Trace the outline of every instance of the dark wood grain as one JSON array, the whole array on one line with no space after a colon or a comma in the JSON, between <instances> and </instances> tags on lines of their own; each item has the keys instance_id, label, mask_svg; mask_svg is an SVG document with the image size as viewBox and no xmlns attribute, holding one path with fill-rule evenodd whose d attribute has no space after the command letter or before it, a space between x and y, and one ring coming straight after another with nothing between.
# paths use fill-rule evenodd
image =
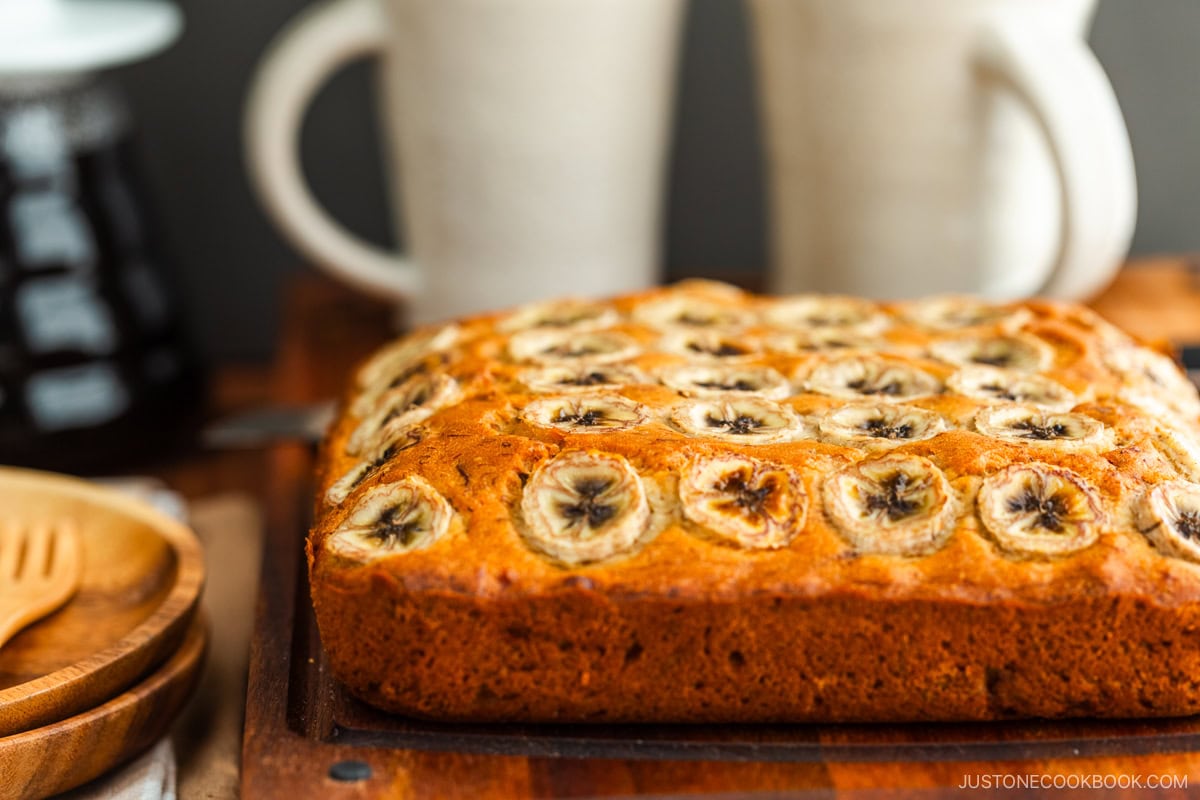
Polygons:
<instances>
[{"instance_id":1,"label":"dark wood grain","mask_svg":"<svg viewBox=\"0 0 1200 800\"><path fill-rule=\"evenodd\" d=\"M76 480L18 470L0 469L0 516L27 526L39 520L73 518L80 532L83 549L83 569L79 591L62 609L24 630L0 650L0 737L44 726L105 702L159 665L178 648L191 623L203 584L204 566L199 544L187 528L120 494Z\"/></svg>"},{"instance_id":2,"label":"dark wood grain","mask_svg":"<svg viewBox=\"0 0 1200 800\"><path fill-rule=\"evenodd\" d=\"M183 642L163 665L138 684L91 710L52 724L0 739L0 772L6 797L40 798L79 786L143 751L163 736L191 693L202 667L207 638L205 622L198 619L193 621Z\"/></svg>"},{"instance_id":3,"label":"dark wood grain","mask_svg":"<svg viewBox=\"0 0 1200 800\"><path fill-rule=\"evenodd\" d=\"M1200 786L1200 720L1029 722L981 725L803 726L446 726L378 713L349 697L329 675L308 601L301 550L310 502L311 453L299 447L281 447L272 454L268 537L251 663L242 782L245 797L310 797L529 798L652 795L687 796L755 792L801 797L877 797L880 789L899 790L899 796L930 798L958 796L961 783L982 774L1020 783L1029 775L1061 780L1110 775L1126 781L1162 774ZM288 306L279 399L303 403L339 392L354 360L385 338L390 311L328 283L314 279L297 287ZM1162 284L1174 288L1155 294L1154 270L1144 273L1128 270L1098 303L1113 317L1144 320L1171 303L1192 302L1200 295L1181 295L1175 279ZM367 764L369 777L344 783L329 777L342 762ZM1036 785L1004 793L1011 797L1036 797L1046 793ZM1200 317L1193 329L1173 328L1171 337L1200 336ZM1155 791L1161 798L1189 796L1186 787ZM1177 277L1180 263L1152 265ZM1120 796L1140 796L1134 788Z\"/></svg>"}]
</instances>

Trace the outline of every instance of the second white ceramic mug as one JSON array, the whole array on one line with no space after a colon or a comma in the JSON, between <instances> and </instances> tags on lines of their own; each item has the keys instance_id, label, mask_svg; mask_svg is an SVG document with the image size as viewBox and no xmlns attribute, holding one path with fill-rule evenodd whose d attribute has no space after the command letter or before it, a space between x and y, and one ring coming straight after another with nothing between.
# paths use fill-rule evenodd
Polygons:
<instances>
[{"instance_id":1,"label":"second white ceramic mug","mask_svg":"<svg viewBox=\"0 0 1200 800\"><path fill-rule=\"evenodd\" d=\"M247 106L246 139L251 176L267 208L294 244L317 263L341 279L377 295L408 301L409 318L418 323L555 295L602 295L649 286L658 280L661 208L682 0L326 0L297 18L278 38L259 69ZM378 59L382 113L398 229L406 232L407 257L381 250L353 237L320 208L303 179L296 146L304 110L319 87L342 64L364 56Z\"/></svg>"},{"instance_id":2,"label":"second white ceramic mug","mask_svg":"<svg viewBox=\"0 0 1200 800\"><path fill-rule=\"evenodd\" d=\"M1002 299L1038 294L1080 300L1110 281L1128 248L1136 215L1136 191L1130 144L1113 91L1084 39L1096 0L749 0L757 60L770 186L772 261L769 285L776 291L836 291L884 298L967 291Z\"/></svg>"}]
</instances>

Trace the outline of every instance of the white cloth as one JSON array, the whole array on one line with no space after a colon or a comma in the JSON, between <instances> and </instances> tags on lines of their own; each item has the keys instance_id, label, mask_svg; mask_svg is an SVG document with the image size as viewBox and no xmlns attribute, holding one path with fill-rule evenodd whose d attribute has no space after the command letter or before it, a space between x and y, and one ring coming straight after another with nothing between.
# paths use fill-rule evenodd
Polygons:
<instances>
[{"instance_id":1,"label":"white cloth","mask_svg":"<svg viewBox=\"0 0 1200 800\"><path fill-rule=\"evenodd\" d=\"M83 786L58 796L60 800L176 800L176 760L169 738L165 738L141 756L123 767L108 773Z\"/></svg>"}]
</instances>

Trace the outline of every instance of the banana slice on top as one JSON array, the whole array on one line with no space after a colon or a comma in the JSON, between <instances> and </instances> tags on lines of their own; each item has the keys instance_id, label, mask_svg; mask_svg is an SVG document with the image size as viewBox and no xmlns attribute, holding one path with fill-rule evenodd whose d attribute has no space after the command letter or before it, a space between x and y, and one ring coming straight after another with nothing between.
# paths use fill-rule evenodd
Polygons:
<instances>
[{"instance_id":1,"label":"banana slice on top","mask_svg":"<svg viewBox=\"0 0 1200 800\"><path fill-rule=\"evenodd\" d=\"M655 383L648 376L632 366L611 364L582 362L531 368L520 373L517 379L532 391L541 393L581 391L593 391L606 388L617 388L630 385Z\"/></svg>"},{"instance_id":2,"label":"banana slice on top","mask_svg":"<svg viewBox=\"0 0 1200 800\"><path fill-rule=\"evenodd\" d=\"M552 364L583 360L594 363L607 363L624 360L637 354L639 350L637 342L627 335L614 331L603 330L589 331L532 329L516 333L510 338L508 346L509 355L516 361Z\"/></svg>"},{"instance_id":3,"label":"banana slice on top","mask_svg":"<svg viewBox=\"0 0 1200 800\"><path fill-rule=\"evenodd\" d=\"M915 367L870 356L845 356L819 364L808 376L805 385L809 391L834 397L853 399L873 399L890 402L899 402L940 393L942 387L937 378Z\"/></svg>"},{"instance_id":4,"label":"banana slice on top","mask_svg":"<svg viewBox=\"0 0 1200 800\"><path fill-rule=\"evenodd\" d=\"M1194 436L1188 434L1165 422L1155 425L1151 437L1151 442L1154 447L1175 469L1180 477L1189 481L1200 481L1200 449Z\"/></svg>"},{"instance_id":5,"label":"banana slice on top","mask_svg":"<svg viewBox=\"0 0 1200 800\"><path fill-rule=\"evenodd\" d=\"M928 554L939 548L953 531L957 510L950 486L942 472L929 460L921 457L892 454L862 461L836 473L824 485L825 508L836 528L857 551L868 553L911 556Z\"/></svg>"},{"instance_id":6,"label":"banana slice on top","mask_svg":"<svg viewBox=\"0 0 1200 800\"><path fill-rule=\"evenodd\" d=\"M647 530L650 520L650 509L640 478L630 464L621 456L585 451L566 451L540 466L529 479L521 501L524 537L531 547L569 566L602 560L631 550Z\"/></svg>"},{"instance_id":7,"label":"banana slice on top","mask_svg":"<svg viewBox=\"0 0 1200 800\"><path fill-rule=\"evenodd\" d=\"M450 505L440 493L420 477L410 476L397 482L377 486L365 493L344 521L326 540L326 546L337 555L365 562L389 555L427 548L443 537L449 528L454 513Z\"/></svg>"},{"instance_id":8,"label":"banana slice on top","mask_svg":"<svg viewBox=\"0 0 1200 800\"><path fill-rule=\"evenodd\" d=\"M812 434L792 409L762 398L727 395L722 397L698 399L683 404L672 411L670 421L680 431L690 435L746 444L763 444L808 437Z\"/></svg>"},{"instance_id":9,"label":"banana slice on top","mask_svg":"<svg viewBox=\"0 0 1200 800\"><path fill-rule=\"evenodd\" d=\"M616 323L620 318L615 309L602 304L576 299L559 300L535 303L519 307L497 324L497 329L509 333L533 329L570 329L575 331L608 327Z\"/></svg>"},{"instance_id":10,"label":"banana slice on top","mask_svg":"<svg viewBox=\"0 0 1200 800\"><path fill-rule=\"evenodd\" d=\"M646 418L645 410L641 405L618 394L598 393L593 395L571 395L543 398L529 403L522 412L522 417L530 423L545 427L551 427L571 433L597 433L628 429L644 422Z\"/></svg>"},{"instance_id":11,"label":"banana slice on top","mask_svg":"<svg viewBox=\"0 0 1200 800\"><path fill-rule=\"evenodd\" d=\"M387 348L368 361L358 374L361 392L351 405L351 414L360 417L368 416L378 407L381 397L417 376L433 374L448 361L449 350L461 340L461 330L453 324L433 331L408 337Z\"/></svg>"},{"instance_id":12,"label":"banana slice on top","mask_svg":"<svg viewBox=\"0 0 1200 800\"><path fill-rule=\"evenodd\" d=\"M446 375L417 375L381 397L376 411L363 420L347 440L346 450L351 456L379 450L400 439L410 427L427 418L440 409L458 402L462 396L461 388L456 380Z\"/></svg>"},{"instance_id":13,"label":"banana slice on top","mask_svg":"<svg viewBox=\"0 0 1200 800\"><path fill-rule=\"evenodd\" d=\"M1008 404L982 408L975 417L975 428L983 435L1034 446L1050 446L1063 450L1075 452L1089 451L1096 452L1112 449L1114 440L1111 430L1092 417L1075 413L1053 413L1034 407Z\"/></svg>"},{"instance_id":14,"label":"banana slice on top","mask_svg":"<svg viewBox=\"0 0 1200 800\"><path fill-rule=\"evenodd\" d=\"M985 479L979 490L977 504L983 525L1003 550L1019 555L1061 555L1085 549L1096 541L1104 518L1100 503L1084 479L1070 470L1042 463L1011 466Z\"/></svg>"},{"instance_id":15,"label":"banana slice on top","mask_svg":"<svg viewBox=\"0 0 1200 800\"><path fill-rule=\"evenodd\" d=\"M415 333L404 337L387 346L371 357L356 373L356 382L361 387L370 387L380 383L397 385L407 378L397 379L407 370L430 355L447 351L460 341L462 331L457 325L448 325L437 329Z\"/></svg>"},{"instance_id":16,"label":"banana slice on top","mask_svg":"<svg viewBox=\"0 0 1200 800\"><path fill-rule=\"evenodd\" d=\"M679 280L674 283L670 287L673 291L699 297L706 297L717 301L732 302L744 301L749 295L747 291L730 283L708 278L692 277Z\"/></svg>"},{"instance_id":17,"label":"banana slice on top","mask_svg":"<svg viewBox=\"0 0 1200 800\"><path fill-rule=\"evenodd\" d=\"M1141 498L1135 513L1138 528L1160 552L1200 563L1200 485L1187 481L1177 481L1163 483L1146 492Z\"/></svg>"},{"instance_id":18,"label":"banana slice on top","mask_svg":"<svg viewBox=\"0 0 1200 800\"><path fill-rule=\"evenodd\" d=\"M999 325L1006 330L1016 330L1030 320L1032 316L1028 309L991 303L970 296L943 295L905 303L901 308L902 315L911 322L920 326L937 331L949 331L986 326Z\"/></svg>"},{"instance_id":19,"label":"banana slice on top","mask_svg":"<svg viewBox=\"0 0 1200 800\"><path fill-rule=\"evenodd\" d=\"M661 381L665 386L689 395L702 395L733 392L751 394L774 399L781 399L791 395L790 383L777 371L768 367L724 365L691 365L668 367L660 373Z\"/></svg>"},{"instance_id":20,"label":"banana slice on top","mask_svg":"<svg viewBox=\"0 0 1200 800\"><path fill-rule=\"evenodd\" d=\"M686 356L692 359L719 360L737 360L755 356L761 351L757 341L748 337L718 330L680 330L667 333L661 340L661 348L666 352Z\"/></svg>"},{"instance_id":21,"label":"banana slice on top","mask_svg":"<svg viewBox=\"0 0 1200 800\"><path fill-rule=\"evenodd\" d=\"M429 376L439 371L447 361L446 353L432 353L418 360L407 363L404 368L384 373L380 379L364 388L352 402L350 410L352 415L362 418L369 416L380 407L383 398L404 384L419 377Z\"/></svg>"},{"instance_id":22,"label":"banana slice on top","mask_svg":"<svg viewBox=\"0 0 1200 800\"><path fill-rule=\"evenodd\" d=\"M890 318L873 302L859 298L830 295L799 295L784 297L766 304L763 316L768 324L786 329L822 329L866 335L880 332L890 324Z\"/></svg>"},{"instance_id":23,"label":"banana slice on top","mask_svg":"<svg viewBox=\"0 0 1200 800\"><path fill-rule=\"evenodd\" d=\"M786 546L804 525L807 509L807 499L797 475L787 467L740 455L726 454L695 459L689 463L680 479L679 493L684 515L693 522L707 529L721 539L743 547L761 549L776 549Z\"/></svg>"},{"instance_id":24,"label":"banana slice on top","mask_svg":"<svg viewBox=\"0 0 1200 800\"><path fill-rule=\"evenodd\" d=\"M648 326L663 329L672 329L676 327L726 329L744 327L751 319L745 309L703 298L684 294L652 300L644 301L634 309L632 316L634 320Z\"/></svg>"},{"instance_id":25,"label":"banana slice on top","mask_svg":"<svg viewBox=\"0 0 1200 800\"><path fill-rule=\"evenodd\" d=\"M325 495L326 502L335 505L343 503L350 493L379 470L398 453L418 443L422 438L416 430L410 429L402 434L394 441L387 444L379 451L368 455L359 461L340 478L330 486Z\"/></svg>"},{"instance_id":26,"label":"banana slice on top","mask_svg":"<svg viewBox=\"0 0 1200 800\"><path fill-rule=\"evenodd\" d=\"M1120 392L1120 398L1139 406L1161 406L1194 422L1200 413L1200 396L1196 387L1180 369L1173 359L1144 347L1140 347L1132 343L1114 343L1103 349L1100 354L1105 364L1122 378L1126 385Z\"/></svg>"},{"instance_id":27,"label":"banana slice on top","mask_svg":"<svg viewBox=\"0 0 1200 800\"><path fill-rule=\"evenodd\" d=\"M1172 358L1144 347L1132 343L1118 344L1106 346L1102 351L1102 360L1114 371L1131 382L1145 381L1168 392L1183 395L1192 402L1200 404L1197 388L1185 375Z\"/></svg>"},{"instance_id":28,"label":"banana slice on top","mask_svg":"<svg viewBox=\"0 0 1200 800\"><path fill-rule=\"evenodd\" d=\"M807 355L837 351L851 351L858 350L878 352L889 349L889 345L884 339L839 329L817 328L809 330L793 330L776 332L766 337L764 343L767 350L774 353L789 355Z\"/></svg>"},{"instance_id":29,"label":"banana slice on top","mask_svg":"<svg viewBox=\"0 0 1200 800\"><path fill-rule=\"evenodd\" d=\"M994 367L971 366L962 368L947 379L946 385L953 393L988 403L1015 403L1034 406L1055 411L1068 411L1077 404L1078 398L1064 386L1044 376L1010 371Z\"/></svg>"},{"instance_id":30,"label":"banana slice on top","mask_svg":"<svg viewBox=\"0 0 1200 800\"><path fill-rule=\"evenodd\" d=\"M836 445L871 449L892 447L911 442L932 438L947 429L947 422L941 415L921 408L879 403L862 403L842 406L828 411L818 422L821 439Z\"/></svg>"},{"instance_id":31,"label":"banana slice on top","mask_svg":"<svg viewBox=\"0 0 1200 800\"><path fill-rule=\"evenodd\" d=\"M1116 399L1125 404L1136 408L1149 418L1169 421L1182 427L1194 427L1198 420L1197 414L1184 411L1176 398L1171 398L1164 392L1143 386L1139 387L1123 386L1118 389L1115 395Z\"/></svg>"},{"instance_id":32,"label":"banana slice on top","mask_svg":"<svg viewBox=\"0 0 1200 800\"><path fill-rule=\"evenodd\" d=\"M1047 368L1053 362L1053 351L1047 344L1033 336L1021 335L998 335L994 336L975 336L941 340L932 344L929 349L932 356L940 360L960 366L979 365L997 367L1025 372L1037 372Z\"/></svg>"}]
</instances>

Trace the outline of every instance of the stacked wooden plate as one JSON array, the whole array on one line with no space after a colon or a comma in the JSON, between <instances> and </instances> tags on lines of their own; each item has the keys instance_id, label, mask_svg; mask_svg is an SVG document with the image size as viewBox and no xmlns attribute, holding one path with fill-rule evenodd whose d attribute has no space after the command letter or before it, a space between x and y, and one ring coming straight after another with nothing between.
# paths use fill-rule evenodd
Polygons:
<instances>
[{"instance_id":1,"label":"stacked wooden plate","mask_svg":"<svg viewBox=\"0 0 1200 800\"><path fill-rule=\"evenodd\" d=\"M0 797L42 797L78 786L140 753L164 735L199 679L208 633L196 611L205 573L199 542L185 526L139 502L79 480L40 473L0 468L0 521L25 525L69 519L79 528L84 564L78 592L63 608L26 629L0 648Z\"/></svg>"}]
</instances>

